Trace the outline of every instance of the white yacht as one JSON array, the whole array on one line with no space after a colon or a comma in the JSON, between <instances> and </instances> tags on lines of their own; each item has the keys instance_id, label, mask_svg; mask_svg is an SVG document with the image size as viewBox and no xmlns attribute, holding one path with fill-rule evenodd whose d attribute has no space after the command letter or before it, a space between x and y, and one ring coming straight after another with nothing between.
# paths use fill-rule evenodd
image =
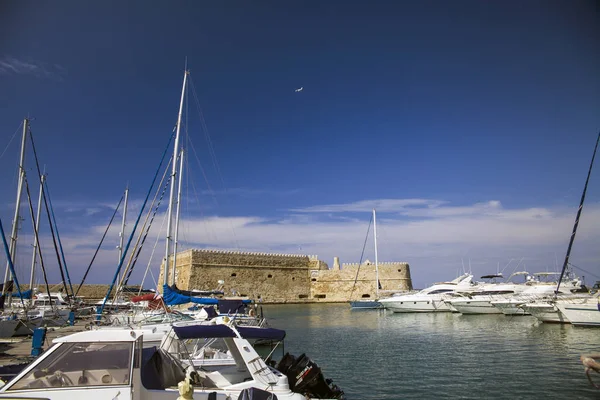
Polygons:
<instances>
[{"instance_id":1,"label":"white yacht","mask_svg":"<svg viewBox=\"0 0 600 400\"><path fill-rule=\"evenodd\" d=\"M591 326L600 327L600 298L598 292L594 296L583 299L573 299L555 302L555 305L558 309L571 324L578 326Z\"/></svg>"},{"instance_id":2,"label":"white yacht","mask_svg":"<svg viewBox=\"0 0 600 400\"><path fill-rule=\"evenodd\" d=\"M451 310L444 301L448 294L458 292L468 292L474 289L472 281L473 275L469 274L464 274L449 282L445 282L437 283L416 293L396 295L379 301L384 307L396 313L407 312L450 312Z\"/></svg>"},{"instance_id":3,"label":"white yacht","mask_svg":"<svg viewBox=\"0 0 600 400\"><path fill-rule=\"evenodd\" d=\"M482 285L480 290L471 293L463 297L447 300L456 310L462 314L500 314L501 310L495 307L490 303L493 301L505 299L510 297L517 293L521 293L529 287L524 283L517 283L513 282L519 277L525 277L527 282L532 282L533 278L525 271L514 272L504 283L491 283ZM486 276L481 278L492 277L490 276ZM497 277L500 275L495 275L493 277Z\"/></svg>"},{"instance_id":4,"label":"white yacht","mask_svg":"<svg viewBox=\"0 0 600 400\"><path fill-rule=\"evenodd\" d=\"M519 294L508 298L492 301L491 304L500 310L504 315L529 315L529 312L524 309L522 305L553 296L555 295L558 283L555 281L548 281L548 278L560 276L560 273L554 272L539 272L533 274L534 278L531 282L527 282L530 286ZM560 285L559 294L570 294L577 290L581 289L581 280L574 278Z\"/></svg>"}]
</instances>

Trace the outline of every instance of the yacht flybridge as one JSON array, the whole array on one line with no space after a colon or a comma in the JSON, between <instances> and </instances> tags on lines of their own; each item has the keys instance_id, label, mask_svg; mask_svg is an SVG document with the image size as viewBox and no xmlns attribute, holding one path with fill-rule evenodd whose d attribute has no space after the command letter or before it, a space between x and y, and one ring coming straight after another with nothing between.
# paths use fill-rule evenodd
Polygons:
<instances>
[{"instance_id":1,"label":"yacht flybridge","mask_svg":"<svg viewBox=\"0 0 600 400\"><path fill-rule=\"evenodd\" d=\"M379 300L385 308L397 313L404 312L447 312L452 311L444 301L449 294L460 292L469 292L475 289L472 280L473 274L464 274L449 282L445 282L437 283L416 293L410 294L395 295L389 298Z\"/></svg>"}]
</instances>

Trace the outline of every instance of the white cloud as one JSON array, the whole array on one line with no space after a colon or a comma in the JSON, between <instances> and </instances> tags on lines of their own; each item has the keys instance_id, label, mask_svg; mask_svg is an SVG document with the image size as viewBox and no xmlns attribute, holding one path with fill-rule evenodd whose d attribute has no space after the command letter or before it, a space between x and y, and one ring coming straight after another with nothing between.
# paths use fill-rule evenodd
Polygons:
<instances>
[{"instance_id":1,"label":"white cloud","mask_svg":"<svg viewBox=\"0 0 600 400\"><path fill-rule=\"evenodd\" d=\"M378 211L378 233L380 261L408 261L411 265L414 285L421 288L430 282L452 278L462 266L461 259L467 264L469 259L475 274L495 273L498 263L501 269L511 259L524 259L523 263L530 271L555 269L555 256L561 266L577 209L536 207L513 209L505 209L498 201L490 201L463 206L454 206L443 200L403 199L384 199L345 204L309 207L275 218L252 216L183 218L180 225L180 248L216 248L288 253L315 254L331 265L333 256L340 256L343 262L357 262L360 257L369 222L371 208L375 205ZM600 205L590 203L584 209L571 260L575 264L599 275L600 250L596 243L600 233ZM80 279L105 228L104 222L73 232L60 233L70 265L76 272L71 273ZM93 282L106 281L108 274L112 278L116 264L119 223L115 223L110 230L96 267L104 272L93 275ZM157 215L134 277L140 279L155 241L159 237L158 247L152 265L156 274L164 251L164 233L159 233L164 212ZM365 257L373 259L372 230L367 243ZM355 215L348 217L344 212L364 212L364 218ZM133 219L129 220L127 232L133 228Z\"/></svg>"}]
</instances>

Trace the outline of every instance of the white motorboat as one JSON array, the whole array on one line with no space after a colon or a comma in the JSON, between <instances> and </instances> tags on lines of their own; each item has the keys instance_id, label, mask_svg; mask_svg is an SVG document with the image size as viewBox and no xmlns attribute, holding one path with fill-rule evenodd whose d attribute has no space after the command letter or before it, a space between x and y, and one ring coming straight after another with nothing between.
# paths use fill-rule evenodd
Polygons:
<instances>
[{"instance_id":1,"label":"white motorboat","mask_svg":"<svg viewBox=\"0 0 600 400\"><path fill-rule=\"evenodd\" d=\"M509 298L517 293L521 293L529 287L524 283L515 283L516 277L525 277L528 282L532 282L533 278L525 271L514 272L504 283L491 283L482 285L481 289L471 293L463 297L455 298L446 301L459 312L462 314L500 314L501 310L493 306L490 302ZM497 274L492 276L485 276L481 278L492 277L498 277Z\"/></svg>"},{"instance_id":2,"label":"white motorboat","mask_svg":"<svg viewBox=\"0 0 600 400\"><path fill-rule=\"evenodd\" d=\"M179 394L178 390L193 385L193 398L198 400L235 400L241 398L244 391L257 390L276 395L278 399L295 400L307 400L305 396L290 390L287 376L266 364L249 343L236 329L226 325L212 325L210 335L203 333L205 337L223 337L228 344L231 356L235 361L235 365L228 365L209 371L197 370L192 363L185 363L164 349L154 347L144 348L145 330L118 329L86 331L55 339L54 345L0 389L0 398L59 399L85 398L90 400L99 399L171 399L175 400Z\"/></svg>"},{"instance_id":3,"label":"white motorboat","mask_svg":"<svg viewBox=\"0 0 600 400\"><path fill-rule=\"evenodd\" d=\"M559 301L554 304L558 309L571 324L578 326L600 327L600 298L597 293L593 296L585 299L573 299L565 301Z\"/></svg>"},{"instance_id":4,"label":"white motorboat","mask_svg":"<svg viewBox=\"0 0 600 400\"><path fill-rule=\"evenodd\" d=\"M540 272L533 274L534 278L530 286L519 294L506 299L496 300L491 302L492 305L500 310L504 315L527 315L529 314L522 305L546 298L549 296L555 296L558 283L556 282L543 281L543 279L561 274L554 272ZM561 294L570 294L581 289L581 280L574 278L561 285L558 291Z\"/></svg>"},{"instance_id":5,"label":"white motorboat","mask_svg":"<svg viewBox=\"0 0 600 400\"><path fill-rule=\"evenodd\" d=\"M444 301L450 293L463 292L468 292L473 291L472 274L464 274L449 282L445 282L437 283L416 293L396 295L380 300L384 307L396 313L409 312L450 312L451 310L448 305Z\"/></svg>"}]
</instances>

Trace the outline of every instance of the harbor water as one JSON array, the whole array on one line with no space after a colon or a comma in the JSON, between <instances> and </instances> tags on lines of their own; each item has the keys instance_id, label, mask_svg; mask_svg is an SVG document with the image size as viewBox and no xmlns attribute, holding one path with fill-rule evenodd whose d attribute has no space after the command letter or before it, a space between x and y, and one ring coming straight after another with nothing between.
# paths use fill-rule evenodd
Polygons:
<instances>
[{"instance_id":1,"label":"harbor water","mask_svg":"<svg viewBox=\"0 0 600 400\"><path fill-rule=\"evenodd\" d=\"M569 325L540 323L531 316L479 315L466 315L447 313L395 314L385 310L351 310L349 304L316 304L312 305L264 305L264 312L271 326L287 330L285 350L297 356L304 352L322 368L326 378L330 378L344 390L348 399L569 399L600 399L600 392L589 384L579 358L582 353L600 352L600 329L576 327Z\"/></svg>"}]
</instances>

